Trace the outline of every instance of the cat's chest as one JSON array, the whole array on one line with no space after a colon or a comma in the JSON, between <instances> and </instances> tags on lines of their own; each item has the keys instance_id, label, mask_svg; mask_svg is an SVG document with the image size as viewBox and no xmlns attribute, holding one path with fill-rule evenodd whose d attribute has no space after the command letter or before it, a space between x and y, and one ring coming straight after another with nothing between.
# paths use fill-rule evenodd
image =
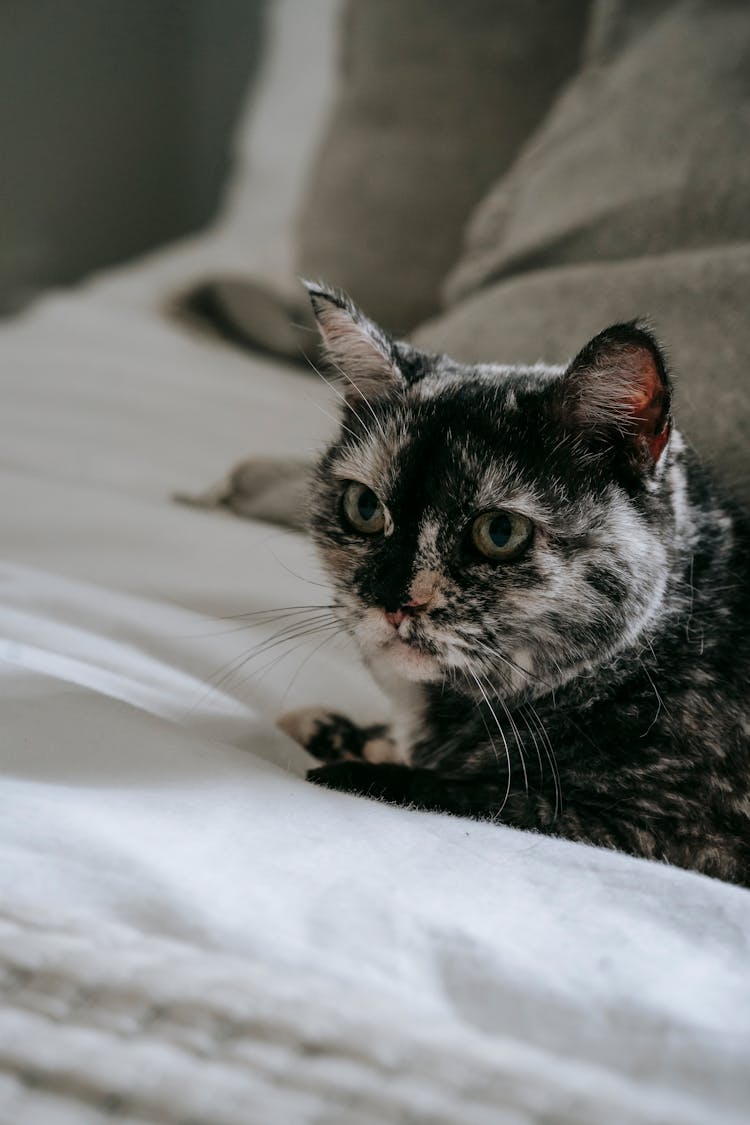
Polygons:
<instances>
[{"instance_id":1,"label":"cat's chest","mask_svg":"<svg viewBox=\"0 0 750 1125\"><path fill-rule=\"evenodd\" d=\"M394 671L386 657L377 656L370 659L369 668L374 678L391 702L390 733L393 743L392 761L412 766L412 749L423 735L427 705L427 694L423 685L405 680Z\"/></svg>"}]
</instances>

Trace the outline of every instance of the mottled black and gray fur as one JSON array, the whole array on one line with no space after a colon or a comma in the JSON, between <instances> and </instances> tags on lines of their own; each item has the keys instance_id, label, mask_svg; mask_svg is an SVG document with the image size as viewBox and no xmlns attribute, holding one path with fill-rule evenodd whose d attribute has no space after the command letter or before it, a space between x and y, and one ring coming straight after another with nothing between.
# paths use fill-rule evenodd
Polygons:
<instances>
[{"instance_id":1,"label":"mottled black and gray fur","mask_svg":"<svg viewBox=\"0 0 750 1125\"><path fill-rule=\"evenodd\" d=\"M750 884L750 613L747 593L749 534L747 521L724 501L672 423L670 383L662 354L650 333L638 324L618 325L600 334L566 367L467 366L393 342L335 291L311 284L310 293L343 403L340 432L316 467L311 531L330 578L341 615L374 675L393 701L392 726L363 729L342 716L306 711L286 716L281 723L325 764L308 774L318 784L415 806L475 816L665 861L746 885ZM477 513L498 509L522 513L534 524L532 545L514 562L492 563L474 550L467 530ZM357 535L342 517L342 492L352 479L368 486L386 507L386 526L379 536ZM385 617L417 600L397 626Z\"/></svg>"}]
</instances>

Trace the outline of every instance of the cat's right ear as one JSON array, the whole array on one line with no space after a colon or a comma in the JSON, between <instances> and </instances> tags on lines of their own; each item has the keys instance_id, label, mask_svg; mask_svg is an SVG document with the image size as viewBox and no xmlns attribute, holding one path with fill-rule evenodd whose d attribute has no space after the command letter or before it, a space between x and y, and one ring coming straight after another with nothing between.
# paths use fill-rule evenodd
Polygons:
<instances>
[{"instance_id":1,"label":"cat's right ear","mask_svg":"<svg viewBox=\"0 0 750 1125\"><path fill-rule=\"evenodd\" d=\"M311 300L326 355L339 379L340 390L347 403L356 411L357 403L397 392L403 387L403 378L396 362L393 344L387 335L361 312L343 293L314 282L303 281Z\"/></svg>"}]
</instances>

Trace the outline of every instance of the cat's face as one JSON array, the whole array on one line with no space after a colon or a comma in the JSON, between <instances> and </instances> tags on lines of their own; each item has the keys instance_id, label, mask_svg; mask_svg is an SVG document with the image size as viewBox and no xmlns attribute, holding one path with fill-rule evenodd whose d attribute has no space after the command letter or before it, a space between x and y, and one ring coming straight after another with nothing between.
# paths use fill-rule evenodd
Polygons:
<instances>
[{"instance_id":1,"label":"cat's face","mask_svg":"<svg viewBox=\"0 0 750 1125\"><path fill-rule=\"evenodd\" d=\"M334 366L342 373L341 393L345 401L341 432L319 463L314 489L312 531L347 622L367 659L385 661L395 674L414 681L464 683L482 691L490 679L494 690L538 692L565 681L583 666L594 665L639 633L658 611L666 583L672 514L666 445L669 432L669 389L656 345L642 330L628 326L603 334L568 369L468 368L392 343L339 296L315 288L312 298Z\"/></svg>"}]
</instances>

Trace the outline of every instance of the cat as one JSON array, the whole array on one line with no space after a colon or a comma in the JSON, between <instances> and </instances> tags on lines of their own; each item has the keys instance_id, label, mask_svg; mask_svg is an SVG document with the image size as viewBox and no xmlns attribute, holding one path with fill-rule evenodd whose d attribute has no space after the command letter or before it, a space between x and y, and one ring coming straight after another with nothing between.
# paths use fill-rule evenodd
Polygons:
<instances>
[{"instance_id":1,"label":"cat","mask_svg":"<svg viewBox=\"0 0 750 1125\"><path fill-rule=\"evenodd\" d=\"M649 329L637 320L600 331L566 366L465 365L393 340L337 290L306 282L341 404L340 430L317 464L312 483L310 531L335 593L336 609L372 674L394 703L392 724L362 727L343 715L306 707L282 717L279 724L322 763L307 774L315 784L419 808L467 815L660 860L744 885L750 885L750 615L747 593L750 528L746 516L723 498L673 423L671 381L662 351Z\"/></svg>"}]
</instances>

